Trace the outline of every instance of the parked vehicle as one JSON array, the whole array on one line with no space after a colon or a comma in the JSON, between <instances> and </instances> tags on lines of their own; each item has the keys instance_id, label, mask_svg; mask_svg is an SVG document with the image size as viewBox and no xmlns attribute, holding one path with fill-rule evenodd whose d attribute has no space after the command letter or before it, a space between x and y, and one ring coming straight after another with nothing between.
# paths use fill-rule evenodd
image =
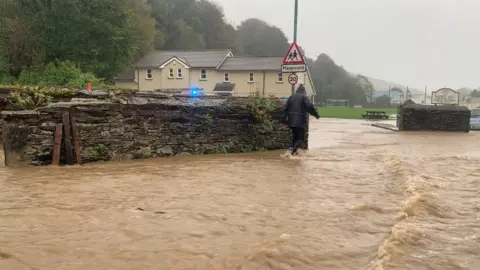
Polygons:
<instances>
[{"instance_id":1,"label":"parked vehicle","mask_svg":"<svg viewBox=\"0 0 480 270\"><path fill-rule=\"evenodd\" d=\"M470 128L472 130L480 130L480 108L476 108L471 110Z\"/></svg>"}]
</instances>

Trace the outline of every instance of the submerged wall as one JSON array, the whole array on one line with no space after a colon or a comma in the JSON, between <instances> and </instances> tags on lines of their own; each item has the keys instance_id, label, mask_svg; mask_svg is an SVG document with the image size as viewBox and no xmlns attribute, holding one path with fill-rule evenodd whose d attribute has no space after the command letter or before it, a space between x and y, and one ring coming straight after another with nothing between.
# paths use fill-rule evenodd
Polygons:
<instances>
[{"instance_id":1,"label":"submerged wall","mask_svg":"<svg viewBox=\"0 0 480 270\"><path fill-rule=\"evenodd\" d=\"M410 101L398 107L397 122L397 126L400 131L459 131L468 132L470 129L470 122L471 112L466 106L448 105L443 105L439 106L433 105L426 105L416 104Z\"/></svg>"},{"instance_id":2,"label":"submerged wall","mask_svg":"<svg viewBox=\"0 0 480 270\"><path fill-rule=\"evenodd\" d=\"M201 97L202 98L151 96L125 98L119 103L89 103L85 104L57 103L32 111L2 111L3 129L3 139L6 165L12 167L34 166L51 164L54 144L55 125L62 122L62 114L67 110L76 121L78 128L82 162L88 162L102 160L127 160L179 155L237 152L246 152L265 149L287 149L290 144L290 132L280 124L283 114L279 102L271 114L273 119L271 127L259 122L251 113L251 100L247 98ZM61 156L61 163L65 163L64 150Z\"/></svg>"}]
</instances>

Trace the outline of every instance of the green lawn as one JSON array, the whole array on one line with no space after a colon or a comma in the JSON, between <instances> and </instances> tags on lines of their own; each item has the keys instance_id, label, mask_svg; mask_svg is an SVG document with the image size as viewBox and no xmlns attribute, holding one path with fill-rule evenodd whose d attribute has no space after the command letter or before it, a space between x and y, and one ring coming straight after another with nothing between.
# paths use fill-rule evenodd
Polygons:
<instances>
[{"instance_id":1,"label":"green lawn","mask_svg":"<svg viewBox=\"0 0 480 270\"><path fill-rule=\"evenodd\" d=\"M358 108L338 107L316 107L321 117L329 118L350 119L363 119L361 115L365 113L365 111L385 111L387 115L396 114L398 109L394 108Z\"/></svg>"}]
</instances>

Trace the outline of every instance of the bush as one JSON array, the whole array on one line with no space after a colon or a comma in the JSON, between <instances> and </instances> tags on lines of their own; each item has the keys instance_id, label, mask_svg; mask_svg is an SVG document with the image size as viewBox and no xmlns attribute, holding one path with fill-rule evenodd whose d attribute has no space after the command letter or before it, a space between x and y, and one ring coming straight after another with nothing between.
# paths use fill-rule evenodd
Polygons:
<instances>
[{"instance_id":1,"label":"bush","mask_svg":"<svg viewBox=\"0 0 480 270\"><path fill-rule=\"evenodd\" d=\"M11 76L10 75L6 73L1 73L0 71L0 84L13 84L15 81L15 77Z\"/></svg>"},{"instance_id":2,"label":"bush","mask_svg":"<svg viewBox=\"0 0 480 270\"><path fill-rule=\"evenodd\" d=\"M14 109L21 109L28 110L35 109L41 107L46 106L51 103L54 98L70 97L76 94L77 91L72 89L57 89L53 87L45 87L43 88L26 86L26 87L12 89L11 96L11 104Z\"/></svg>"},{"instance_id":3,"label":"bush","mask_svg":"<svg viewBox=\"0 0 480 270\"><path fill-rule=\"evenodd\" d=\"M72 62L68 61L58 62L52 62L40 67L34 69L22 71L18 79L17 83L25 85L52 86L67 86L71 88L86 88L88 83L89 82L96 87L103 86L104 84L103 80L90 73L85 73Z\"/></svg>"},{"instance_id":4,"label":"bush","mask_svg":"<svg viewBox=\"0 0 480 270\"><path fill-rule=\"evenodd\" d=\"M266 96L257 91L257 92L250 94L250 112L256 122L261 124L261 128L256 131L263 133L267 133L273 131L272 113L278 108L280 104L280 100L272 95Z\"/></svg>"},{"instance_id":5,"label":"bush","mask_svg":"<svg viewBox=\"0 0 480 270\"><path fill-rule=\"evenodd\" d=\"M14 107L29 110L38 108L44 106L48 105L52 100L52 96L48 95L45 91L41 91L37 88L26 87L23 91L15 91L11 93L13 103Z\"/></svg>"},{"instance_id":6,"label":"bush","mask_svg":"<svg viewBox=\"0 0 480 270\"><path fill-rule=\"evenodd\" d=\"M73 88L86 88L89 82L94 86L98 88L99 87L105 87L104 81L101 79L97 78L94 74L90 73L80 73L79 76L71 80L70 81L67 85L68 87Z\"/></svg>"}]
</instances>

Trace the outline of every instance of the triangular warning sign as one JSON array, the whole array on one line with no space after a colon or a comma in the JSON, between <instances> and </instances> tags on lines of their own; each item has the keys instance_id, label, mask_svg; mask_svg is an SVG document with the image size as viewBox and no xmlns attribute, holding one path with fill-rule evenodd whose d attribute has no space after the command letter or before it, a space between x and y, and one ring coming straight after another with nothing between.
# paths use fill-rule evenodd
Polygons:
<instances>
[{"instance_id":1,"label":"triangular warning sign","mask_svg":"<svg viewBox=\"0 0 480 270\"><path fill-rule=\"evenodd\" d=\"M289 49L284 57L283 62L284 65L300 65L305 64L305 61L303 56L296 42L293 42L289 48Z\"/></svg>"}]
</instances>

